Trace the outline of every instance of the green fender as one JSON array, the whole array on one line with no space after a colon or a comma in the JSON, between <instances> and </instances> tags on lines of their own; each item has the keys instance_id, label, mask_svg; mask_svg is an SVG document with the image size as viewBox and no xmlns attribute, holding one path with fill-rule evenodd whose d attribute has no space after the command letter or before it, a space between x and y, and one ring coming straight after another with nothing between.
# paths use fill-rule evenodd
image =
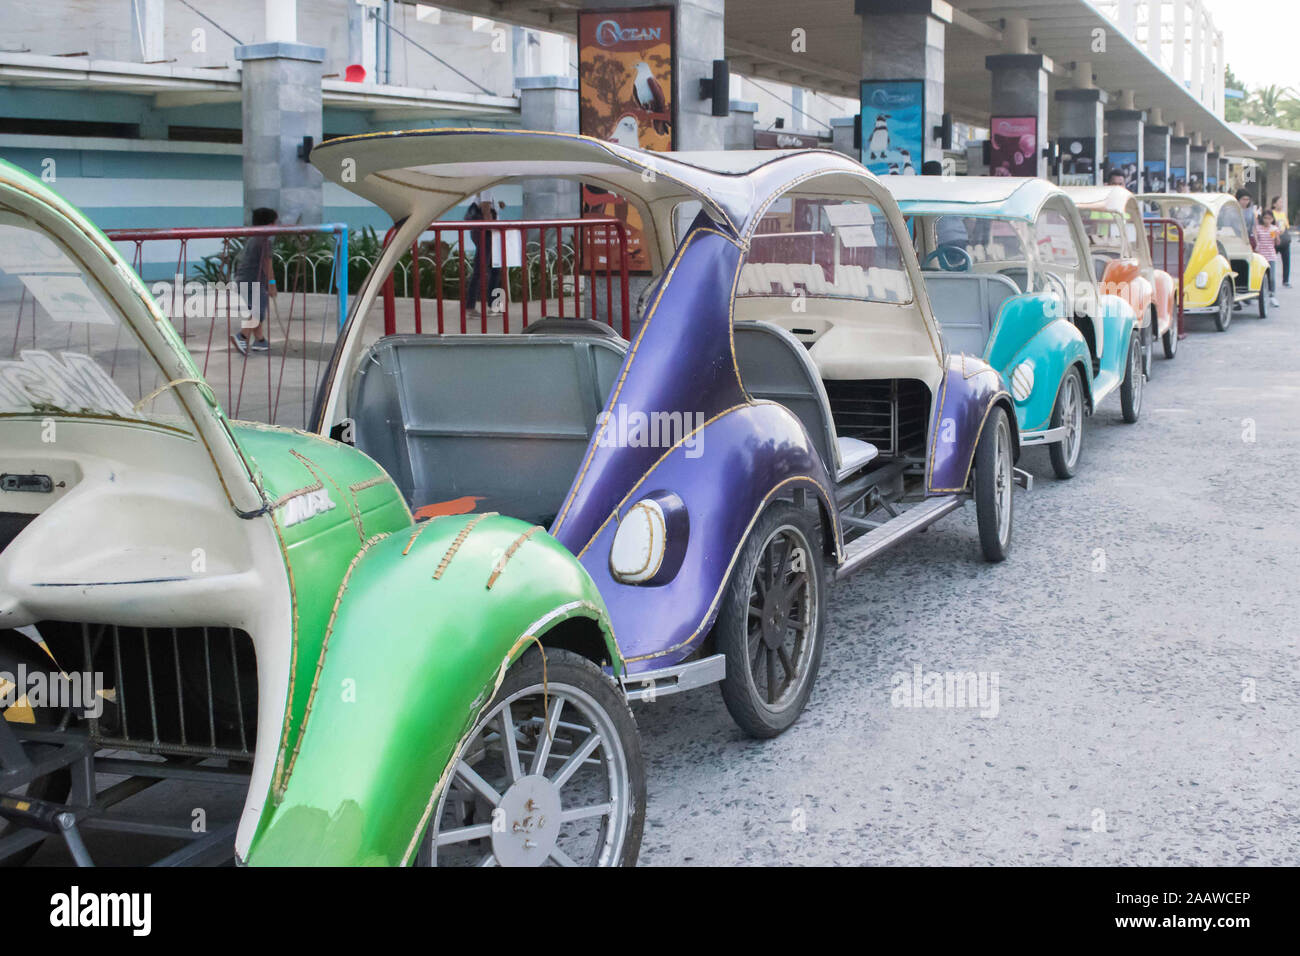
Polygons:
<instances>
[{"instance_id":1,"label":"green fender","mask_svg":"<svg viewBox=\"0 0 1300 956\"><path fill-rule=\"evenodd\" d=\"M312 684L298 749L280 754L284 772L256 828L245 862L251 865L394 865L410 863L457 752L513 661L566 620L563 631L571 639L576 619L616 674L622 670L603 601L587 572L565 548L539 528L499 515L468 515L443 518L368 540L344 577L318 661L299 661L296 678Z\"/></svg>"},{"instance_id":2,"label":"green fender","mask_svg":"<svg viewBox=\"0 0 1300 956\"><path fill-rule=\"evenodd\" d=\"M985 358L1011 385L1014 370L1025 361L1033 362L1033 389L1023 401L1015 399L1014 404L1019 432L1047 430L1063 377L1072 365L1079 365L1085 396L1091 396L1091 354L1084 338L1075 325L1057 314L1060 310L1046 292L1010 298L1002 307L986 347Z\"/></svg>"}]
</instances>

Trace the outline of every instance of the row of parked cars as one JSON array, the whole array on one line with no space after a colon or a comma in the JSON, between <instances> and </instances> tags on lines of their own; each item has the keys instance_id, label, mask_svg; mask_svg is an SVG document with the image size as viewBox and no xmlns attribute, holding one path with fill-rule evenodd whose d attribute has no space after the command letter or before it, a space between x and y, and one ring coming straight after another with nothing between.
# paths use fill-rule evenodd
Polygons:
<instances>
[{"instance_id":1,"label":"row of parked cars","mask_svg":"<svg viewBox=\"0 0 1300 956\"><path fill-rule=\"evenodd\" d=\"M785 732L807 704L823 656L829 588L909 537L973 501L984 559L1008 558L1022 450L1045 445L1062 480L1083 466L1086 421L1115 392L1124 421L1137 421L1157 341L1171 360L1178 349L1177 284L1190 310L1210 282L1229 300L1259 294L1259 262L1212 225L1215 196L1143 197L1189 239L1187 278L1154 270L1139 201L1119 188L1064 190L1042 180L874 177L856 162L831 152L654 154L578 136L512 131L432 130L331 139L310 157L325 176L385 209L398 225L355 303L319 388L311 431L229 420L151 294L98 229L37 180L0 163L0 339L15 346L0 375L0 675L42 669L103 677L79 706L11 694L0 727L0 860L21 861L55 833L80 863L92 859L81 836L127 795L163 779L233 779L247 791L240 819L189 840L167 862L199 862L231 853L246 864L628 865L636 861L646 809L645 764L629 704L716 683L736 724L756 738ZM626 196L641 218L641 241L654 273L630 341L590 319L543 318L519 334L431 335L385 329L380 306L385 278L427 225L483 189L542 177L573 179ZM107 773L130 784L96 788Z\"/></svg>"}]
</instances>

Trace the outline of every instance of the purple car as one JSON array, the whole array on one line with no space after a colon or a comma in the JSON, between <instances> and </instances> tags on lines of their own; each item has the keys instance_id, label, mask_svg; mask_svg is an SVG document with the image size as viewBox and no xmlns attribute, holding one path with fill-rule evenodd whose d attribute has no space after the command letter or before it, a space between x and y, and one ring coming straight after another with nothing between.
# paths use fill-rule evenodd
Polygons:
<instances>
[{"instance_id":1,"label":"purple car","mask_svg":"<svg viewBox=\"0 0 1300 956\"><path fill-rule=\"evenodd\" d=\"M890 195L862 165L828 150L654 154L584 137L531 131L433 130L335 138L314 150L310 159L330 179L383 207L399 225L360 294L327 371L316 413L316 430L349 440L385 466L416 511L456 501L529 520L576 554L607 602L631 699L643 699L720 681L727 707L745 732L774 736L795 722L810 694L823 650L829 584L974 498L983 554L1000 562L1009 549L1019 439L1011 399L1000 375L977 357L946 353L904 224ZM622 197L640 216L642 246L654 276L643 290L629 341L591 319L543 319L520 334L384 334L379 293L403 251L437 218L483 189L566 179Z\"/></svg>"}]
</instances>

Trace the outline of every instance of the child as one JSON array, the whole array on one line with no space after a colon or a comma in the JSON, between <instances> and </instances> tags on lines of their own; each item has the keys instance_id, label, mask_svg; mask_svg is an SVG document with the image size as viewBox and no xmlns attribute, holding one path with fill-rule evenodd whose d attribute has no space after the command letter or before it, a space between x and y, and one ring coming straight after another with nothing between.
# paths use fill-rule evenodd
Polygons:
<instances>
[{"instance_id":1,"label":"child","mask_svg":"<svg viewBox=\"0 0 1300 956\"><path fill-rule=\"evenodd\" d=\"M1260 210L1255 230L1256 251L1269 262L1267 273L1271 306L1278 307L1278 302L1275 296L1275 275L1281 266L1281 258L1276 247L1277 240L1280 236L1280 231L1274 220L1273 212L1268 209Z\"/></svg>"}]
</instances>

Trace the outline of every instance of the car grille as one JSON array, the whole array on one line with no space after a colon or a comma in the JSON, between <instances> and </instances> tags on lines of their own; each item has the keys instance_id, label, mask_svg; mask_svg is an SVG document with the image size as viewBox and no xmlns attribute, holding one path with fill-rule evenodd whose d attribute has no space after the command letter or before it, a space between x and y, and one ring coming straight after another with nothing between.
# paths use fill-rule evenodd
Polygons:
<instances>
[{"instance_id":1,"label":"car grille","mask_svg":"<svg viewBox=\"0 0 1300 956\"><path fill-rule=\"evenodd\" d=\"M824 382L838 435L863 440L875 445L883 456L899 456L923 453L930 408L929 391L923 383L908 379L893 380L828 380Z\"/></svg>"},{"instance_id":2,"label":"car grille","mask_svg":"<svg viewBox=\"0 0 1300 956\"><path fill-rule=\"evenodd\" d=\"M42 622L38 628L64 672L101 673L105 690L102 714L85 720L93 744L150 753L251 759L256 735L257 707L256 657L251 637L242 630L226 627L146 628L84 623Z\"/></svg>"}]
</instances>

